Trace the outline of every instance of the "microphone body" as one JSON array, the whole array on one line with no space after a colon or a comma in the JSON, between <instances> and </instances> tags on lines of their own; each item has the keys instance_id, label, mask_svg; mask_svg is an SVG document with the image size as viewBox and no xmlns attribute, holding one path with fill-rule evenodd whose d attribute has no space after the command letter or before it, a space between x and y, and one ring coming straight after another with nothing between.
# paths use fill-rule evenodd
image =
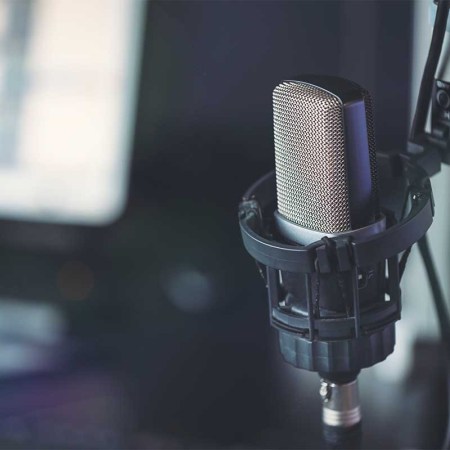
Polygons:
<instances>
[{"instance_id":1,"label":"microphone body","mask_svg":"<svg viewBox=\"0 0 450 450\"><path fill-rule=\"evenodd\" d=\"M347 237L358 240L382 232L385 228L385 218L380 215L374 130L371 98L367 91L351 81L335 77L307 75L294 80L283 82L276 87L273 94L276 187L278 208L274 214L279 234L288 242L307 245L326 237ZM341 273L315 274L312 280L313 297L317 299L315 306L321 316L332 317L350 313L352 308L351 296L352 284L351 271ZM384 301L384 264L380 263L373 266L361 268L358 274L360 305ZM304 277L287 272L281 272L282 286L287 292L285 303L294 313L307 315Z\"/></svg>"},{"instance_id":2,"label":"microphone body","mask_svg":"<svg viewBox=\"0 0 450 450\"><path fill-rule=\"evenodd\" d=\"M273 95L276 188L278 209L274 214L279 233L287 241L305 246L323 238L331 251L334 243L326 238L344 236L355 239L383 231L385 226L384 218L380 216L372 109L369 93L354 83L340 78L319 76L304 76L296 80L286 81L275 87ZM356 377L359 371L339 370L332 368L320 372L322 379L321 394L323 405L324 436L330 438L329 430L349 430L359 426L361 419ZM316 314L320 317L336 318L350 316L354 307L352 299L353 273L349 270L340 272L316 273L311 278ZM384 262L360 268L357 274L360 306L384 302ZM280 272L280 283L287 293L283 307L298 315L308 316L308 306L304 293L307 288L304 277L295 273ZM291 353L291 342L284 346L282 334L279 338L283 355Z\"/></svg>"}]
</instances>

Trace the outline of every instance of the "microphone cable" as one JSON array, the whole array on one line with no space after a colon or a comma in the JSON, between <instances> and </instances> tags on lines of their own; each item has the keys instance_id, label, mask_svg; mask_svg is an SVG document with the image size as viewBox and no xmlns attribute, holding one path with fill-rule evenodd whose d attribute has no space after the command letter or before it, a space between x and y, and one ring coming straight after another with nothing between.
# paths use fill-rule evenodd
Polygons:
<instances>
[{"instance_id":1,"label":"microphone cable","mask_svg":"<svg viewBox=\"0 0 450 450\"><path fill-rule=\"evenodd\" d=\"M425 267L432 292L432 296L439 324L441 337L446 357L447 399L447 423L444 441L442 448L444 450L450 450L450 319L443 292L431 253L427 237L426 235L418 241L419 250Z\"/></svg>"},{"instance_id":2,"label":"microphone cable","mask_svg":"<svg viewBox=\"0 0 450 450\"><path fill-rule=\"evenodd\" d=\"M427 119L434 77L436 72L440 57L446 30L450 4L450 0L439 0L437 8L434 26L428 55L421 82L418 96L416 108L410 134L410 141L417 143L418 138L425 132L426 119Z\"/></svg>"},{"instance_id":3,"label":"microphone cable","mask_svg":"<svg viewBox=\"0 0 450 450\"><path fill-rule=\"evenodd\" d=\"M410 134L410 142L422 144L421 139L426 137L425 128L432 92L433 83L441 53L446 30L450 4L450 0L438 0L435 21L428 55L421 81L415 112ZM444 347L446 363L447 393L447 424L442 449L450 450L450 319L442 289L431 253L427 237L425 234L418 242L419 249L426 271L432 293L433 300L440 330L441 338ZM404 256L401 271L401 276L409 254L408 250Z\"/></svg>"},{"instance_id":4,"label":"microphone cable","mask_svg":"<svg viewBox=\"0 0 450 450\"><path fill-rule=\"evenodd\" d=\"M447 308L442 289L431 253L427 237L426 235L418 241L419 250L425 266L431 290L439 325L442 341L446 352L447 358L450 363L450 319Z\"/></svg>"}]
</instances>

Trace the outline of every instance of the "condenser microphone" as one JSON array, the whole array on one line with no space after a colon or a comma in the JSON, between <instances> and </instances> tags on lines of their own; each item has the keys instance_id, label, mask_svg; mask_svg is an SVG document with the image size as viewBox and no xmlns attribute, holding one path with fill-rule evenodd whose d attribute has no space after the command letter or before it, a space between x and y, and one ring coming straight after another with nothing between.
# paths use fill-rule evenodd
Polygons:
<instances>
[{"instance_id":1,"label":"condenser microphone","mask_svg":"<svg viewBox=\"0 0 450 450\"><path fill-rule=\"evenodd\" d=\"M307 246L326 237L347 237L353 240L362 240L385 230L385 217L381 215L378 196L376 155L371 98L367 91L355 83L338 77L310 75L283 82L274 89L273 100L276 188L278 209L274 213L278 233L288 242ZM352 285L349 274L313 274L313 295L317 300L315 306L321 316L332 317L348 313L352 306L350 302ZM363 306L384 302L384 264L375 264L360 269L360 302ZM282 271L280 277L282 286L286 291L286 306L297 314L306 316L308 312L305 300L305 278ZM330 367L321 371L328 377L336 378L336 368Z\"/></svg>"},{"instance_id":2,"label":"condenser microphone","mask_svg":"<svg viewBox=\"0 0 450 450\"><path fill-rule=\"evenodd\" d=\"M355 83L341 78L321 76L304 76L297 79L282 82L273 90L273 105L277 209L274 214L279 233L286 241L306 245L327 237L349 236L353 239L361 239L385 230L385 220L380 215L377 180L377 170L371 98L368 92ZM348 371L343 374L331 369L322 372L323 420L327 430L356 427L361 421L356 378L357 371ZM351 279L344 274L332 274L314 275L314 297L318 298L316 308L321 316L336 317L343 315L352 308L347 292L351 290ZM305 278L285 272L280 272L281 285L287 291L286 306L299 315L308 316L307 306L304 300ZM375 304L384 301L383 288L384 276L382 264L375 264L361 271L360 276L367 279L366 288L361 290L362 305Z\"/></svg>"},{"instance_id":3,"label":"condenser microphone","mask_svg":"<svg viewBox=\"0 0 450 450\"><path fill-rule=\"evenodd\" d=\"M341 234L351 234L357 239L384 230L384 220L379 214L376 155L371 98L367 91L355 83L338 77L310 75L283 82L276 87L273 93L273 107L276 179L278 209L275 215L280 234L290 241L305 245L327 236L331 237Z\"/></svg>"},{"instance_id":4,"label":"condenser microphone","mask_svg":"<svg viewBox=\"0 0 450 450\"><path fill-rule=\"evenodd\" d=\"M358 439L361 419L356 378L361 370L380 362L393 352L395 343L395 322L400 319L401 307L400 277L406 260L398 256L420 239L432 223L434 211L430 185L426 172L412 160L395 158L385 160L383 177L392 181L394 198L403 198L401 205L379 196L372 105L369 93L356 83L337 77L307 75L281 82L273 91L273 105L275 156L275 170L257 180L245 193L239 206L239 220L245 248L256 261L267 285L271 326L277 329L280 351L286 362L298 368L318 372L322 380L320 392L326 441L333 447L337 443L348 450Z\"/></svg>"}]
</instances>

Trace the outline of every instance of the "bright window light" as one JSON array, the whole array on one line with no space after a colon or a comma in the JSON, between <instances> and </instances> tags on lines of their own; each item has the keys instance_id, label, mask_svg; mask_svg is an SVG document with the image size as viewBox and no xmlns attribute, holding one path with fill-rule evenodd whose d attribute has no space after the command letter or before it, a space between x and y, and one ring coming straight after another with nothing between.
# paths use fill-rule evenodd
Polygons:
<instances>
[{"instance_id":1,"label":"bright window light","mask_svg":"<svg viewBox=\"0 0 450 450\"><path fill-rule=\"evenodd\" d=\"M127 193L129 165L133 131L138 70L142 38L145 0L0 0L0 217L29 220L84 224L106 224L118 217L123 209Z\"/></svg>"}]
</instances>

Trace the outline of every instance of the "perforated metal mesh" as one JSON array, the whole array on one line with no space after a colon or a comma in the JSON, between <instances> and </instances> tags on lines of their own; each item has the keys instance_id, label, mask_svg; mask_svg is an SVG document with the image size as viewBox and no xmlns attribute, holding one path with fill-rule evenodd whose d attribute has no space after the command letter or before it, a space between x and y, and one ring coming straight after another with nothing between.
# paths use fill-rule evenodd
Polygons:
<instances>
[{"instance_id":1,"label":"perforated metal mesh","mask_svg":"<svg viewBox=\"0 0 450 450\"><path fill-rule=\"evenodd\" d=\"M278 208L280 214L303 227L326 233L332 233L351 230L351 224L345 155L345 136L342 105L339 99L326 91L302 82L284 82L275 88L273 95L276 175Z\"/></svg>"},{"instance_id":2,"label":"perforated metal mesh","mask_svg":"<svg viewBox=\"0 0 450 450\"><path fill-rule=\"evenodd\" d=\"M374 124L373 107L373 101L368 91L364 90L362 92L363 94L366 114L369 150L370 166L371 171L372 191L373 204L375 209L374 213L377 215L379 214L379 203L378 180L377 166L376 147Z\"/></svg>"}]
</instances>

